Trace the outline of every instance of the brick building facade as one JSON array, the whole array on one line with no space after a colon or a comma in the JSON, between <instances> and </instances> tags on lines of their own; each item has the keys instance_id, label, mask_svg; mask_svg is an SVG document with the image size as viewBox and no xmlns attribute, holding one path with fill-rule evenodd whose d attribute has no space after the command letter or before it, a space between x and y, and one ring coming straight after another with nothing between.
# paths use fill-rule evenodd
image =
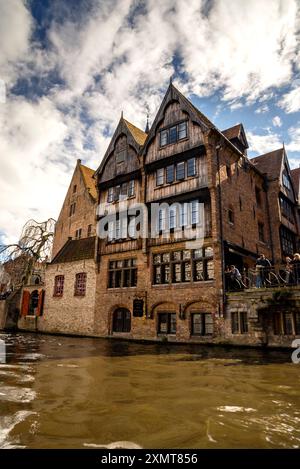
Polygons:
<instances>
[{"instance_id":1,"label":"brick building facade","mask_svg":"<svg viewBox=\"0 0 300 469\"><path fill-rule=\"evenodd\" d=\"M299 246L299 174L290 170L284 148L250 160L247 155L248 143L242 123L221 132L174 87L171 83L151 127L145 133L122 117L96 173L78 162L56 226L52 263L46 268L44 310L36 320L36 329L40 331L159 341L272 345L290 344L292 338L300 334L300 310L298 288L290 302L290 319L282 310L282 297L276 293L265 293L237 292L230 296L226 291L225 269L233 263L245 277L254 268L258 255L262 253L277 267ZM97 202L97 236L95 214Z\"/></svg>"},{"instance_id":2,"label":"brick building facade","mask_svg":"<svg viewBox=\"0 0 300 469\"><path fill-rule=\"evenodd\" d=\"M78 160L56 225L52 255L52 261L46 266L44 283L40 286L30 285L23 287L20 306L20 317L18 321L18 329L23 330L40 331L44 332L83 335L94 335L94 320L96 277L95 260L95 240L96 224L95 220L97 193L93 177L94 171L84 165Z\"/></svg>"},{"instance_id":3,"label":"brick building facade","mask_svg":"<svg viewBox=\"0 0 300 469\"><path fill-rule=\"evenodd\" d=\"M237 341L253 343L258 335L248 325L248 311L245 305L239 310L233 310L232 318L227 305L224 272L227 265L235 264L242 273L254 268L257 257L262 252L274 265L281 263L287 253L281 234L287 221L283 215L282 195L287 198L294 214L296 209L296 201L293 185L288 193L285 188L291 176L284 149L277 151L281 156L281 164L276 166L272 157L268 160L274 174L263 170L261 163L264 157L251 160L247 157L247 138L241 124L221 132L174 87L171 83L149 132L145 133L121 118L107 151L95 175L100 199L98 214L99 224L107 230L106 237L97 240L97 270L95 312L95 335L139 339L202 342ZM147 209L138 226L134 226L133 204L143 204ZM152 218L152 203L178 204L177 208L162 209ZM289 229L295 236L295 247L299 234L296 217ZM148 221L148 234L139 238L138 227ZM202 239L193 240L199 219L202 230ZM249 332L252 338L248 340L242 334ZM233 331L233 321L237 321L238 327ZM201 204L201 215L198 211L197 203ZM125 201L129 211L125 216ZM243 320L246 324L244 329L240 324Z\"/></svg>"}]
</instances>

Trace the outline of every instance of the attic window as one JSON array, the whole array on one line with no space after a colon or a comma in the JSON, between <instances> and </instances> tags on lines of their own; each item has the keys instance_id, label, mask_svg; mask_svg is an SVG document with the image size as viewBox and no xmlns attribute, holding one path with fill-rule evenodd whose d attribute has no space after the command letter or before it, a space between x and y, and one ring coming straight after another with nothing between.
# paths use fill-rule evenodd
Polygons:
<instances>
[{"instance_id":1,"label":"attic window","mask_svg":"<svg viewBox=\"0 0 300 469\"><path fill-rule=\"evenodd\" d=\"M73 187L73 194L76 193L77 189L77 185L75 184Z\"/></svg>"},{"instance_id":2,"label":"attic window","mask_svg":"<svg viewBox=\"0 0 300 469\"><path fill-rule=\"evenodd\" d=\"M185 121L178 124L172 126L166 129L160 131L160 148L169 144L173 144L180 140L187 138L187 121Z\"/></svg>"}]
</instances>

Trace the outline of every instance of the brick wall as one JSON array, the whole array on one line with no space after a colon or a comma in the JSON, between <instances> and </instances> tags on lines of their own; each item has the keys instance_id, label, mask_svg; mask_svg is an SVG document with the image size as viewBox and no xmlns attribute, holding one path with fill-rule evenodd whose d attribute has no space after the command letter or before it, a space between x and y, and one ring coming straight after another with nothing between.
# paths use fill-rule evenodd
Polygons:
<instances>
[{"instance_id":1,"label":"brick wall","mask_svg":"<svg viewBox=\"0 0 300 469\"><path fill-rule=\"evenodd\" d=\"M90 235L94 236L96 231L95 224L95 219L96 201L91 196L85 185L80 169L80 163L78 162L75 170L72 179L55 228L55 234L52 253L52 260L58 252L70 237L75 238L76 230L82 228L82 238L88 237L87 236L88 225L92 225L92 230ZM70 217L70 207L72 203L76 203L75 213ZM73 192L75 184L76 186L76 192Z\"/></svg>"},{"instance_id":2,"label":"brick wall","mask_svg":"<svg viewBox=\"0 0 300 469\"><path fill-rule=\"evenodd\" d=\"M46 270L46 288L43 315L37 319L37 330L45 332L86 335L94 335L94 317L95 295L96 282L95 265L94 261L91 259L83 261L77 261L66 263L49 265ZM85 296L74 296L75 275L82 272L87 272L86 292ZM53 297L54 287L54 279L56 275L65 275L63 297Z\"/></svg>"}]
</instances>

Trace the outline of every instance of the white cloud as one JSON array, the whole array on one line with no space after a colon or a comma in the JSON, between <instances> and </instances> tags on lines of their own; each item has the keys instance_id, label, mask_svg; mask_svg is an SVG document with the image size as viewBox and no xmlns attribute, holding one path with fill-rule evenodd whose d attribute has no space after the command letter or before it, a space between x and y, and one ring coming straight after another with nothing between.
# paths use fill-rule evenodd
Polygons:
<instances>
[{"instance_id":1,"label":"white cloud","mask_svg":"<svg viewBox=\"0 0 300 469\"><path fill-rule=\"evenodd\" d=\"M269 108L267 104L265 104L261 106L256 109L255 112L257 114L263 114L268 112L269 110Z\"/></svg>"},{"instance_id":2,"label":"white cloud","mask_svg":"<svg viewBox=\"0 0 300 469\"><path fill-rule=\"evenodd\" d=\"M289 132L290 141L289 143L285 145L286 150L290 152L299 152L300 154L300 123L299 121L298 126L292 127L290 128L288 134Z\"/></svg>"},{"instance_id":3,"label":"white cloud","mask_svg":"<svg viewBox=\"0 0 300 469\"><path fill-rule=\"evenodd\" d=\"M29 50L30 42L29 44L33 23L32 18L23 1L19 0L0 1L0 42L1 46L0 51L0 78L8 84L12 84L17 76L17 69Z\"/></svg>"},{"instance_id":4,"label":"white cloud","mask_svg":"<svg viewBox=\"0 0 300 469\"><path fill-rule=\"evenodd\" d=\"M283 95L282 99L279 102L280 107L286 111L284 112L291 113L296 112L300 110L300 86L291 90L287 93Z\"/></svg>"},{"instance_id":5,"label":"white cloud","mask_svg":"<svg viewBox=\"0 0 300 469\"><path fill-rule=\"evenodd\" d=\"M277 127L281 127L282 126L282 122L280 117L278 116L274 116L274 119L273 117L272 122L273 126Z\"/></svg>"},{"instance_id":6,"label":"white cloud","mask_svg":"<svg viewBox=\"0 0 300 469\"><path fill-rule=\"evenodd\" d=\"M207 96L219 89L223 91L223 98L233 110L256 99L261 102L255 113L263 113L269 110L267 102L275 94L272 90L290 81L299 46L297 8L298 0L250 0L246 2L239 0L208 2L204 0L146 0L143 4L137 0L94 0L92 10L87 13L80 11L68 16L68 5L62 22L54 19L47 33L48 46L45 50L36 42L32 42L31 35L35 25L24 0L0 1L0 78L4 78L10 88L18 78L49 77L55 72L64 82L51 88L44 97L38 97L34 103L25 98L9 96L5 105L0 105L0 141L1 175L0 226L10 237L17 236L24 221L35 213L40 219L57 216L77 157L96 169L108 145L108 134L113 131L123 109L126 118L143 128L146 120L146 105L150 106L150 116L154 117L170 77L174 72L173 56L181 57L181 64L184 75L176 80L183 92ZM278 135L270 133L264 136L247 133L248 140L255 151L262 153L282 145ZM285 104L285 109L296 107L294 95L293 104Z\"/></svg>"},{"instance_id":7,"label":"white cloud","mask_svg":"<svg viewBox=\"0 0 300 469\"><path fill-rule=\"evenodd\" d=\"M278 134L270 133L263 135L254 134L251 132L247 132L247 139L249 144L250 150L255 152L261 154L267 153L282 147L282 142Z\"/></svg>"}]
</instances>

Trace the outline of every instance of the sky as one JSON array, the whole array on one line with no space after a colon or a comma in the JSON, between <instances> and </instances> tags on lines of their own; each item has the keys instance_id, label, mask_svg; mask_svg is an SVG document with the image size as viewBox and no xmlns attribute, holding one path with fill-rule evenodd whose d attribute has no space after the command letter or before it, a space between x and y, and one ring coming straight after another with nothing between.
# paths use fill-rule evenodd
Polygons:
<instances>
[{"instance_id":1,"label":"sky","mask_svg":"<svg viewBox=\"0 0 300 469\"><path fill-rule=\"evenodd\" d=\"M244 125L250 148L250 158L281 147L284 142L292 169L300 165L300 0L29 0L0 0L0 242L12 242L17 239L25 222L31 218L41 221L58 217L77 159L94 169L98 167L122 112L125 118L144 130L148 108L152 122L172 76L174 83L221 131L241 121Z\"/></svg>"}]
</instances>

